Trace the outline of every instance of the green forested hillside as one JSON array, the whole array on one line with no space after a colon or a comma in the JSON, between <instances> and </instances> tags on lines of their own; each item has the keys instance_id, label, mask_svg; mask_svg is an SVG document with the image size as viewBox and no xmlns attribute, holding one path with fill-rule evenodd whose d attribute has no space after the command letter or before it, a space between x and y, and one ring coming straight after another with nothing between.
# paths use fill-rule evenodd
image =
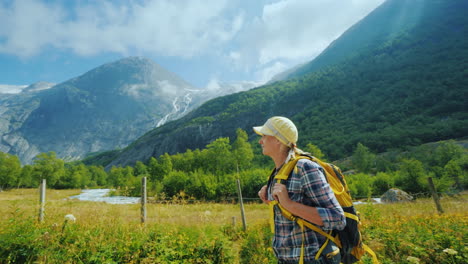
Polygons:
<instances>
[{"instance_id":1,"label":"green forested hillside","mask_svg":"<svg viewBox=\"0 0 468 264\"><path fill-rule=\"evenodd\" d=\"M219 98L210 101L183 118L151 131L124 150L108 166L133 164L138 160L146 161L152 156L156 157L167 152L171 154L191 149L201 148L217 138L227 136L233 138L238 127L248 131L252 140L256 139L250 127L263 123L269 116L280 115L289 117L298 125L300 133L299 147L311 142L321 148L330 159L338 159L349 155L359 141L376 152L451 138L461 138L468 135L468 77L468 39L467 17L465 13L468 3L462 0L442 1L426 1L421 1L418 19L413 21L412 27L407 26L383 41L381 37L366 39L369 49L360 50L340 62L285 81L280 81L245 92ZM391 24L401 17L391 4L378 8L378 14ZM358 25L369 27L365 18ZM353 28L352 32L360 32L358 28ZM391 0L388 2L398 2L403 0Z\"/></svg>"},{"instance_id":2,"label":"green forested hillside","mask_svg":"<svg viewBox=\"0 0 468 264\"><path fill-rule=\"evenodd\" d=\"M461 11L467 8L467 1L446 1L450 4L426 5L426 13L421 19L421 25L412 30L403 32L397 37L376 49L359 55L343 64L332 67L322 73L306 76L298 81L304 81L310 89L320 93L326 90L326 94L321 96L318 103L309 105L305 111L294 116L298 121L307 138L315 142L333 157L337 158L342 153L348 153L360 141L375 151L380 152L393 148L399 148L443 139L464 137L468 135L468 78L468 41L464 36L468 33L466 16ZM322 119L329 115L329 121L335 124L330 128ZM334 149L341 149L337 153Z\"/></svg>"}]
</instances>

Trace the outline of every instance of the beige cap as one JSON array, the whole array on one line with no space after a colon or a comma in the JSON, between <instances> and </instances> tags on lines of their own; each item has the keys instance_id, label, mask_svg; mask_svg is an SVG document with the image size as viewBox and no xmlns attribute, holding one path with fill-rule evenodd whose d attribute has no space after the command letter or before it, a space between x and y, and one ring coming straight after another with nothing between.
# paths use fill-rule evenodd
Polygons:
<instances>
[{"instance_id":1,"label":"beige cap","mask_svg":"<svg viewBox=\"0 0 468 264\"><path fill-rule=\"evenodd\" d=\"M270 117L263 126L253 127L253 130L258 134L262 136L267 135L276 137L279 141L286 145L291 147L293 143L295 146L298 139L298 132L296 127L292 121L287 118L278 116Z\"/></svg>"}]
</instances>

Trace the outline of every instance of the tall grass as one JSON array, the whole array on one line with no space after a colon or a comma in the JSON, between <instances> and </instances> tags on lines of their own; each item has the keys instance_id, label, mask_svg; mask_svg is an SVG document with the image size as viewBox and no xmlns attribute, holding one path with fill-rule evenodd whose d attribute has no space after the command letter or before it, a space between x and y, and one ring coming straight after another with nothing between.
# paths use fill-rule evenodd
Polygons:
<instances>
[{"instance_id":1,"label":"tall grass","mask_svg":"<svg viewBox=\"0 0 468 264\"><path fill-rule=\"evenodd\" d=\"M95 202L86 202L67 199L71 196L78 194L79 190L48 191L44 223L38 223L37 218L39 210L38 191L34 189L19 189L0 193L0 263L275 263L275 259L269 246L271 236L268 225L269 212L267 206L255 203L245 204L247 231L243 233L239 205L233 204L202 203L196 204L147 204L147 221L143 226L140 222L140 208L138 204L128 205L117 205ZM467 229L468 215L466 200L467 195L456 197L443 197L441 200L445 213L439 216L431 199L420 199L414 202L399 204L366 204L356 206L361 213L363 235L367 244L376 251L382 263L466 263L468 259L468 233ZM77 218L76 222L65 221L64 216L71 213ZM232 216L237 218L237 226L232 226ZM362 262L370 264L370 258L366 257Z\"/></svg>"}]
</instances>

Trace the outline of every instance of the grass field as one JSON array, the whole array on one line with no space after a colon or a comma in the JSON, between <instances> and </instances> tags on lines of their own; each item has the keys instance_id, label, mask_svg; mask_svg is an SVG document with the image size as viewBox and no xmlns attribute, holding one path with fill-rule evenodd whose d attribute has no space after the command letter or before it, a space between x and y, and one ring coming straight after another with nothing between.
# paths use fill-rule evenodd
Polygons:
<instances>
[{"instance_id":1,"label":"grass field","mask_svg":"<svg viewBox=\"0 0 468 264\"><path fill-rule=\"evenodd\" d=\"M94 225L97 223L103 223L118 222L128 224L140 224L140 204L124 204L120 205L95 202L80 201L73 199L68 199L68 197L79 194L81 190L47 190L46 199L47 200L45 208L46 213L45 222L47 223L62 222L65 214L73 214L77 219L77 224L84 225ZM146 223L149 225L156 224L160 224L180 226L201 226L205 225L214 226L220 226L228 224L232 224L232 217L236 217L236 223L242 224L241 219L240 206L236 204L204 203L183 203L185 202L169 203L147 204L147 216ZM35 189L17 189L6 192L0 193L0 220L4 221L8 219L12 212L21 211L26 217L37 217L39 210L39 191ZM256 222L267 219L268 213L267 207L258 203L245 204L246 218L253 222Z\"/></svg>"},{"instance_id":2,"label":"grass field","mask_svg":"<svg viewBox=\"0 0 468 264\"><path fill-rule=\"evenodd\" d=\"M140 222L140 204L118 205L96 202L86 202L68 199L70 196L78 194L81 190L47 190L44 222L38 223L39 201L39 193L37 189L16 189L8 191L0 192L0 263L275 263L269 244L270 235L268 224L269 212L267 206L257 203L245 204L247 224L247 232L243 232L239 204L199 203L191 204L185 203L147 204L147 221L143 226ZM468 263L468 208L465 194L454 197L442 197L441 202L445 212L439 216L431 199L419 199L414 202L397 204L368 204L358 205L357 209L361 212L363 235L367 244L377 252L381 263ZM66 214L73 214L76 218L75 222L65 221ZM362 262L370 264L370 258L365 257ZM237 219L233 227L233 217Z\"/></svg>"}]
</instances>

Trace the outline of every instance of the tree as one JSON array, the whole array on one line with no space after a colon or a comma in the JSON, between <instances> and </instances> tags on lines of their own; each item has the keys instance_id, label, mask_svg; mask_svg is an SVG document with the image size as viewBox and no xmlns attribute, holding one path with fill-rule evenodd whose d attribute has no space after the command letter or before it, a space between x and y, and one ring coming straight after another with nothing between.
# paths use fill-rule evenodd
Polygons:
<instances>
[{"instance_id":1,"label":"tree","mask_svg":"<svg viewBox=\"0 0 468 264\"><path fill-rule=\"evenodd\" d=\"M91 175L88 168L83 164L81 163L77 165L76 165L74 169L74 176L77 180L77 185L76 185L72 187L84 188L90 186L91 182Z\"/></svg>"},{"instance_id":2,"label":"tree","mask_svg":"<svg viewBox=\"0 0 468 264\"><path fill-rule=\"evenodd\" d=\"M468 155L464 154L466 155L464 155L458 159L453 159L451 160L445 165L444 170L443 178L453 182L453 186L450 186L456 189L461 190L465 189L467 187L468 179Z\"/></svg>"},{"instance_id":3,"label":"tree","mask_svg":"<svg viewBox=\"0 0 468 264\"><path fill-rule=\"evenodd\" d=\"M227 173L234 170L234 159L231 153L231 147L229 143L229 138L219 138L207 145L206 152L206 157L207 159L205 164L207 165L209 171L218 176L219 181L219 176Z\"/></svg>"},{"instance_id":4,"label":"tree","mask_svg":"<svg viewBox=\"0 0 468 264\"><path fill-rule=\"evenodd\" d=\"M172 172L173 168L172 160L170 155L168 153L164 153L166 154L160 156L160 173L161 173L163 178L171 172Z\"/></svg>"},{"instance_id":5,"label":"tree","mask_svg":"<svg viewBox=\"0 0 468 264\"><path fill-rule=\"evenodd\" d=\"M371 153L367 147L360 143L358 143L355 151L353 155L352 156L352 163L355 168L362 172L366 173L370 172L371 169L375 162L375 155Z\"/></svg>"},{"instance_id":6,"label":"tree","mask_svg":"<svg viewBox=\"0 0 468 264\"><path fill-rule=\"evenodd\" d=\"M443 167L451 160L460 158L461 156L464 152L464 150L462 146L458 145L452 140L446 142L442 142L435 150L433 156L434 161L437 166Z\"/></svg>"},{"instance_id":7,"label":"tree","mask_svg":"<svg viewBox=\"0 0 468 264\"><path fill-rule=\"evenodd\" d=\"M395 167L394 162L393 162L384 156L379 156L375 158L376 171L379 172L383 172L394 171L395 169Z\"/></svg>"},{"instance_id":8,"label":"tree","mask_svg":"<svg viewBox=\"0 0 468 264\"><path fill-rule=\"evenodd\" d=\"M150 176L149 176L151 181L154 182L163 180L162 179L162 177L160 177L159 170L159 163L157 159L153 157L151 157L148 163L147 169Z\"/></svg>"},{"instance_id":9,"label":"tree","mask_svg":"<svg viewBox=\"0 0 468 264\"><path fill-rule=\"evenodd\" d=\"M18 183L18 179L21 172L21 164L17 156L6 153L0 152L0 191L4 188L9 188L14 186Z\"/></svg>"},{"instance_id":10,"label":"tree","mask_svg":"<svg viewBox=\"0 0 468 264\"><path fill-rule=\"evenodd\" d=\"M90 166L89 169L91 176L91 181L95 182L97 186L107 186L108 182L107 181L108 175L102 166Z\"/></svg>"},{"instance_id":11,"label":"tree","mask_svg":"<svg viewBox=\"0 0 468 264\"><path fill-rule=\"evenodd\" d=\"M31 165L26 165L21 169L21 173L18 180L17 185L18 186L30 187L34 187L35 185L33 182L33 166Z\"/></svg>"},{"instance_id":12,"label":"tree","mask_svg":"<svg viewBox=\"0 0 468 264\"><path fill-rule=\"evenodd\" d=\"M372 177L367 174L362 173L358 173L358 174L349 175L347 178L347 184L352 196L355 198L366 198L364 197L370 198L373 192L373 189L374 177Z\"/></svg>"},{"instance_id":13,"label":"tree","mask_svg":"<svg viewBox=\"0 0 468 264\"><path fill-rule=\"evenodd\" d=\"M257 197L257 194L261 187L267 183L268 179L267 179L271 172L271 169L252 168L246 171L243 171L240 173L241 177L242 192L243 196L248 197Z\"/></svg>"},{"instance_id":14,"label":"tree","mask_svg":"<svg viewBox=\"0 0 468 264\"><path fill-rule=\"evenodd\" d=\"M134 168L135 172L136 177L137 176L142 175L147 175L148 173L146 165L140 161L137 161Z\"/></svg>"},{"instance_id":15,"label":"tree","mask_svg":"<svg viewBox=\"0 0 468 264\"><path fill-rule=\"evenodd\" d=\"M187 188L186 190L188 195L195 197L198 199L207 199L211 200L216 198L216 189L218 185L213 174L205 172L201 170L197 170L189 173L189 179L190 179L187 183Z\"/></svg>"},{"instance_id":16,"label":"tree","mask_svg":"<svg viewBox=\"0 0 468 264\"><path fill-rule=\"evenodd\" d=\"M134 172L134 168L129 166L127 166L123 168L123 174L124 184L119 186L125 186L127 181L131 180L135 177Z\"/></svg>"},{"instance_id":17,"label":"tree","mask_svg":"<svg viewBox=\"0 0 468 264\"><path fill-rule=\"evenodd\" d=\"M33 162L33 178L38 184L42 179L46 179L48 186L54 187L57 182L65 173L64 162L56 157L56 152L49 152L47 153L41 153L36 156Z\"/></svg>"},{"instance_id":18,"label":"tree","mask_svg":"<svg viewBox=\"0 0 468 264\"><path fill-rule=\"evenodd\" d=\"M108 182L114 187L116 187L123 186L125 182L125 177L123 172L123 168L113 166L110 171L109 175L109 179Z\"/></svg>"},{"instance_id":19,"label":"tree","mask_svg":"<svg viewBox=\"0 0 468 264\"><path fill-rule=\"evenodd\" d=\"M221 198L225 198L233 196L235 196L237 192L237 184L236 182L237 174L224 174L223 177L218 178L217 187L217 196Z\"/></svg>"},{"instance_id":20,"label":"tree","mask_svg":"<svg viewBox=\"0 0 468 264\"><path fill-rule=\"evenodd\" d=\"M325 154L315 145L311 143L308 143L305 148L304 151L308 152L313 156L317 158L322 160L325 156Z\"/></svg>"},{"instance_id":21,"label":"tree","mask_svg":"<svg viewBox=\"0 0 468 264\"><path fill-rule=\"evenodd\" d=\"M381 195L391 188L395 186L395 180L394 175L384 172L378 172L373 182L374 189L375 195Z\"/></svg>"},{"instance_id":22,"label":"tree","mask_svg":"<svg viewBox=\"0 0 468 264\"><path fill-rule=\"evenodd\" d=\"M395 183L398 187L402 188L405 191L411 193L416 193L425 191L426 177L426 173L423 166L422 162L412 159L409 160L405 159L401 163L397 179Z\"/></svg>"},{"instance_id":23,"label":"tree","mask_svg":"<svg viewBox=\"0 0 468 264\"><path fill-rule=\"evenodd\" d=\"M205 155L201 150L197 148L191 153L193 153L193 157L191 160L189 155L190 167L190 171L195 171L200 169L204 169L206 167L204 161L205 163L206 159L204 156Z\"/></svg>"},{"instance_id":24,"label":"tree","mask_svg":"<svg viewBox=\"0 0 468 264\"><path fill-rule=\"evenodd\" d=\"M163 184L163 191L170 197L178 195L180 192L185 191L188 181L189 183L189 178L187 174L183 172L179 171L173 171L164 177Z\"/></svg>"},{"instance_id":25,"label":"tree","mask_svg":"<svg viewBox=\"0 0 468 264\"><path fill-rule=\"evenodd\" d=\"M252 161L254 156L252 148L249 142L248 141L248 137L247 133L243 130L239 128L236 132L237 136L237 138L234 142L232 146L232 149L233 155L239 167L244 169L250 167Z\"/></svg>"},{"instance_id":26,"label":"tree","mask_svg":"<svg viewBox=\"0 0 468 264\"><path fill-rule=\"evenodd\" d=\"M91 183L91 175L87 167L84 164L80 163L79 164L71 165L67 168L63 176L59 179L55 185L56 188L83 188L87 186Z\"/></svg>"}]
</instances>

